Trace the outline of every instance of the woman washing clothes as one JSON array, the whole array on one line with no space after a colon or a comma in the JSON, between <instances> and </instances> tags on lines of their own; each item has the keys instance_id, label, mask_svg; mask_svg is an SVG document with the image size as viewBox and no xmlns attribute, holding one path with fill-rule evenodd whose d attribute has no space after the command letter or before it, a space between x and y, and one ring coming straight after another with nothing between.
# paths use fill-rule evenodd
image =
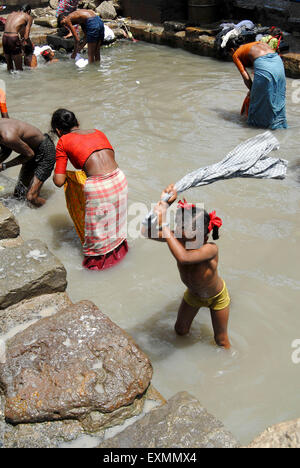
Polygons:
<instances>
[{"instance_id":1,"label":"woman washing clothes","mask_svg":"<svg viewBox=\"0 0 300 468\"><path fill-rule=\"evenodd\" d=\"M104 133L96 129L88 130L81 130L74 112L64 109L57 109L52 116L51 125L52 129L59 138L56 148L56 166L53 180L56 186L60 187L64 185L70 172L65 170L69 159L75 168L83 170L87 178L83 188L85 204L85 220L83 249L84 257L83 266L88 269L101 270L111 267L123 259L127 253L128 249L126 237L127 203L127 179L116 163L114 150ZM76 212L78 200L75 195L72 209Z\"/></svg>"},{"instance_id":2,"label":"woman washing clothes","mask_svg":"<svg viewBox=\"0 0 300 468\"><path fill-rule=\"evenodd\" d=\"M233 41L229 41L226 46L226 49L230 50L233 60L241 74L245 84L249 91L248 95L250 99L247 122L250 126L273 129L287 128L286 111L285 107L286 97L286 78L283 63L280 57L269 45L259 42L248 43L238 47L234 45ZM254 65L254 79L252 80L246 68Z\"/></svg>"}]
</instances>

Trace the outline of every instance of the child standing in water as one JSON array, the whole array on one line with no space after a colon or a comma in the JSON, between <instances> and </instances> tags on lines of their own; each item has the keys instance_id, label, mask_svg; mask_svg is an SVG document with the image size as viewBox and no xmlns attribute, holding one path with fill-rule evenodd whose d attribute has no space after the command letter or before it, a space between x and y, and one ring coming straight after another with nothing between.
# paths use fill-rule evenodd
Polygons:
<instances>
[{"instance_id":1,"label":"child standing in water","mask_svg":"<svg viewBox=\"0 0 300 468\"><path fill-rule=\"evenodd\" d=\"M156 206L154 210L158 218L157 234L152 234L150 224L148 228L143 225L142 234L154 240L166 242L172 254L176 260L181 279L187 287L180 306L175 326L175 330L178 335L186 335L189 331L193 320L201 307L206 307L210 309L215 341L219 346L229 349L230 345L227 330L229 315L230 298L224 281L218 274L217 268L218 264L218 248L216 244L208 241L209 233L213 230L213 240L219 239L218 231L222 224L221 219L215 216L215 211L209 214L204 210L188 203L179 202L176 214L176 227L175 232L171 231L166 220L167 209L177 199L177 193L174 185L169 185L162 194L161 200ZM162 200L166 193L173 194L167 203Z\"/></svg>"}]
</instances>

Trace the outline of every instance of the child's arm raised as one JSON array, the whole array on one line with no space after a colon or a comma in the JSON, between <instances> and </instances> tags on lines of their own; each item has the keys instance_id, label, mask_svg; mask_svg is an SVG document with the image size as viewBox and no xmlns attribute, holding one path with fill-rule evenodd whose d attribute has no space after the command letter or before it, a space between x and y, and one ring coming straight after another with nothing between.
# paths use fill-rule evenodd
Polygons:
<instances>
[{"instance_id":1,"label":"child's arm raised","mask_svg":"<svg viewBox=\"0 0 300 468\"><path fill-rule=\"evenodd\" d=\"M175 259L182 265L187 264L194 264L203 262L211 260L217 255L218 251L218 247L214 244L210 243L204 245L198 249L192 250L187 250L176 238L173 233L168 226L163 226L162 231L163 235L167 242L170 250Z\"/></svg>"},{"instance_id":2,"label":"child's arm raised","mask_svg":"<svg viewBox=\"0 0 300 468\"><path fill-rule=\"evenodd\" d=\"M177 192L173 184L171 184L161 193L161 201L157 203L156 208L155 206L154 211L157 215L158 219L158 223L154 226L152 226L150 218L148 222L148 226L142 225L141 232L144 237L161 242L167 242L163 235L162 228L157 228L164 222L166 218L166 213L169 206L176 200L177 196ZM167 203L162 200L166 194L172 194Z\"/></svg>"}]
</instances>

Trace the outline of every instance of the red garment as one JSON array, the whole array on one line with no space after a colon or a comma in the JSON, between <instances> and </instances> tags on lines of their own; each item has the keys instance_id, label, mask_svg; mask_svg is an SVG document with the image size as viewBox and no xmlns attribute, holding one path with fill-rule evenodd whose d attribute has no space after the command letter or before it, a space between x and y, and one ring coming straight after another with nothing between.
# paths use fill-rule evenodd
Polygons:
<instances>
[{"instance_id":1,"label":"red garment","mask_svg":"<svg viewBox=\"0 0 300 468\"><path fill-rule=\"evenodd\" d=\"M91 270L102 270L110 268L119 263L126 255L128 251L128 244L125 239L117 248L110 252L104 255L92 257L93 256L86 256L84 259L82 264L84 268Z\"/></svg>"},{"instance_id":2,"label":"red garment","mask_svg":"<svg viewBox=\"0 0 300 468\"><path fill-rule=\"evenodd\" d=\"M56 148L56 161L55 174L66 174L68 158L76 169L82 169L86 161L93 152L105 149L113 149L110 143L104 133L96 129L93 133L85 134L80 134L75 132L71 132L61 137L58 142Z\"/></svg>"}]
</instances>

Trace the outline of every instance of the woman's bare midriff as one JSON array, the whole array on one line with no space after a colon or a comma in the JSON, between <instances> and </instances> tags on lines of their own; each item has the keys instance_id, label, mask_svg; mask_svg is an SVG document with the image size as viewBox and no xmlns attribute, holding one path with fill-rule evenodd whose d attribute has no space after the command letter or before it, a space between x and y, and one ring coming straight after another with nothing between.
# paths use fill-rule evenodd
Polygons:
<instances>
[{"instance_id":1,"label":"woman's bare midriff","mask_svg":"<svg viewBox=\"0 0 300 468\"><path fill-rule=\"evenodd\" d=\"M102 150L93 152L89 157L85 163L83 169L89 178L91 176L105 175L116 170L118 166L114 158L114 151L109 149L104 149Z\"/></svg>"}]
</instances>

